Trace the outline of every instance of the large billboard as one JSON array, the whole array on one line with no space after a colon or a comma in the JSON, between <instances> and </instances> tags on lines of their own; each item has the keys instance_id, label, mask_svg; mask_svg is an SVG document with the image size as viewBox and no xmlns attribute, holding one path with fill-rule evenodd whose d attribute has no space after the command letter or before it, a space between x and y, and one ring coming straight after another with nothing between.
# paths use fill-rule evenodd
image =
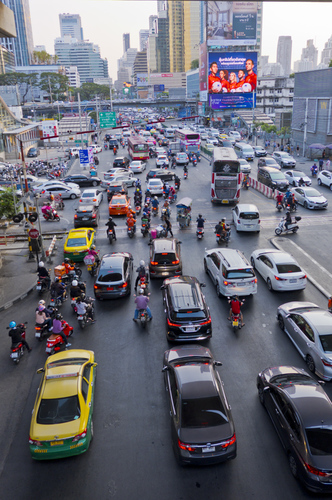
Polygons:
<instances>
[{"instance_id":1,"label":"large billboard","mask_svg":"<svg viewBox=\"0 0 332 500\"><path fill-rule=\"evenodd\" d=\"M210 46L222 47L234 45L256 45L257 27L257 18L258 2L241 1L207 1L207 45Z\"/></svg>"},{"instance_id":2,"label":"large billboard","mask_svg":"<svg viewBox=\"0 0 332 500\"><path fill-rule=\"evenodd\" d=\"M137 73L137 87L147 87L149 84L149 77L148 73Z\"/></svg>"},{"instance_id":3,"label":"large billboard","mask_svg":"<svg viewBox=\"0 0 332 500\"><path fill-rule=\"evenodd\" d=\"M218 53L214 52L209 54L209 69L208 82L209 104L212 109L241 108L251 108L255 106L254 98L257 85L257 52L232 52Z\"/></svg>"}]
</instances>

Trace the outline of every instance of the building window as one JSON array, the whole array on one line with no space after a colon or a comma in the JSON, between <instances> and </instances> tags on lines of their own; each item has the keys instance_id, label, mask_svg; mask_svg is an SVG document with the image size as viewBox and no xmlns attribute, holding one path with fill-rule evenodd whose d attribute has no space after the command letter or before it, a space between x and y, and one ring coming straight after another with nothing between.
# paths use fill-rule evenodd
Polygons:
<instances>
[{"instance_id":1,"label":"building window","mask_svg":"<svg viewBox=\"0 0 332 500\"><path fill-rule=\"evenodd\" d=\"M274 102L274 99L273 98L269 98L269 102L272 103Z\"/></svg>"},{"instance_id":2,"label":"building window","mask_svg":"<svg viewBox=\"0 0 332 500\"><path fill-rule=\"evenodd\" d=\"M293 102L293 97L289 97L288 101L289 99L289 102Z\"/></svg>"},{"instance_id":3,"label":"building window","mask_svg":"<svg viewBox=\"0 0 332 500\"><path fill-rule=\"evenodd\" d=\"M277 93L280 94L282 93L282 90L281 89L277 89Z\"/></svg>"},{"instance_id":4,"label":"building window","mask_svg":"<svg viewBox=\"0 0 332 500\"><path fill-rule=\"evenodd\" d=\"M274 102L277 103L279 102L279 98L275 98Z\"/></svg>"},{"instance_id":5,"label":"building window","mask_svg":"<svg viewBox=\"0 0 332 500\"><path fill-rule=\"evenodd\" d=\"M274 89L269 89L269 93L272 94L274 93Z\"/></svg>"},{"instance_id":6,"label":"building window","mask_svg":"<svg viewBox=\"0 0 332 500\"><path fill-rule=\"evenodd\" d=\"M258 95L262 93L262 90L258 89L256 93L258 94Z\"/></svg>"}]
</instances>

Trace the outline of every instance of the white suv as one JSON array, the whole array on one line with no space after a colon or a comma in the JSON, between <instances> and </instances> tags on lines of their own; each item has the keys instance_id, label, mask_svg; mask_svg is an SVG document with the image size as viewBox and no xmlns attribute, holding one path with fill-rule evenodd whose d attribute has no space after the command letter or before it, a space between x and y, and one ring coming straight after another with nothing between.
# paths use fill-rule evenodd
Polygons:
<instances>
[{"instance_id":1,"label":"white suv","mask_svg":"<svg viewBox=\"0 0 332 500\"><path fill-rule=\"evenodd\" d=\"M233 138L237 141L241 141L241 136L239 132L237 131L229 131L228 135Z\"/></svg>"}]
</instances>

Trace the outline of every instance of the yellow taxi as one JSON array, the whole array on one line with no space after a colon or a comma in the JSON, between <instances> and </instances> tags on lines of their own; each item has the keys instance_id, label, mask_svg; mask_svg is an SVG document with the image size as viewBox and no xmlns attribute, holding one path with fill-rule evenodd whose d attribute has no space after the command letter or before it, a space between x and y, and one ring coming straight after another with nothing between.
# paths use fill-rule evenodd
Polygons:
<instances>
[{"instance_id":1,"label":"yellow taxi","mask_svg":"<svg viewBox=\"0 0 332 500\"><path fill-rule=\"evenodd\" d=\"M123 195L119 194L118 195L114 195L111 199L109 205L109 214L110 216L117 215L126 215L128 211L128 208L130 204L130 199L127 195Z\"/></svg>"},{"instance_id":2,"label":"yellow taxi","mask_svg":"<svg viewBox=\"0 0 332 500\"><path fill-rule=\"evenodd\" d=\"M64 244L64 257L70 259L75 262L83 261L85 256L86 256L94 242L95 230L91 228L80 228L70 230Z\"/></svg>"},{"instance_id":3,"label":"yellow taxi","mask_svg":"<svg viewBox=\"0 0 332 500\"><path fill-rule=\"evenodd\" d=\"M36 372L43 375L41 380L32 414L29 439L30 452L33 459L42 460L57 459L84 453L88 449L93 436L93 422L92 418L94 405L94 394L97 362L95 363L93 351L78 349L58 353L48 357L44 367Z\"/></svg>"},{"instance_id":4,"label":"yellow taxi","mask_svg":"<svg viewBox=\"0 0 332 500\"><path fill-rule=\"evenodd\" d=\"M227 134L223 133L221 133L221 135L220 133L218 137L221 139L228 140L229 140L229 136Z\"/></svg>"}]
</instances>

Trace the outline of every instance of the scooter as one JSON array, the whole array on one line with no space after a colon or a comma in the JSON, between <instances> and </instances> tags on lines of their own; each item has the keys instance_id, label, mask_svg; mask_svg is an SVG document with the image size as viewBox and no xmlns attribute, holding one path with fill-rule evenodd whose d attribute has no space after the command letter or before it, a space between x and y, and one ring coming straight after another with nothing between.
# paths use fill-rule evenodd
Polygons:
<instances>
[{"instance_id":1,"label":"scooter","mask_svg":"<svg viewBox=\"0 0 332 500\"><path fill-rule=\"evenodd\" d=\"M204 236L204 228L200 227L198 228L197 226L196 235L198 240L201 240Z\"/></svg>"},{"instance_id":2,"label":"scooter","mask_svg":"<svg viewBox=\"0 0 332 500\"><path fill-rule=\"evenodd\" d=\"M36 323L35 326L35 337L40 343L43 339L43 338L51 334L50 333L48 330L48 326L47 324L43 325Z\"/></svg>"},{"instance_id":3,"label":"scooter","mask_svg":"<svg viewBox=\"0 0 332 500\"><path fill-rule=\"evenodd\" d=\"M99 160L97 156L94 156L94 162L97 167L99 164Z\"/></svg>"},{"instance_id":4,"label":"scooter","mask_svg":"<svg viewBox=\"0 0 332 500\"><path fill-rule=\"evenodd\" d=\"M136 216L137 214L138 216L141 212L141 205L138 205L138 203L135 207Z\"/></svg>"},{"instance_id":5,"label":"scooter","mask_svg":"<svg viewBox=\"0 0 332 500\"><path fill-rule=\"evenodd\" d=\"M144 291L144 295L147 296L148 296L148 281L147 276L141 276L138 282L137 287L139 289L143 289Z\"/></svg>"},{"instance_id":6,"label":"scooter","mask_svg":"<svg viewBox=\"0 0 332 500\"><path fill-rule=\"evenodd\" d=\"M46 278L39 278L37 281L36 287L36 291L41 295L48 289L48 285L47 280Z\"/></svg>"},{"instance_id":7,"label":"scooter","mask_svg":"<svg viewBox=\"0 0 332 500\"><path fill-rule=\"evenodd\" d=\"M48 354L53 354L60 351L62 347L66 345L61 335L52 333L48 339L45 351ZM69 325L66 321L62 320L62 323L63 331L66 336L66 337L70 337L73 333L73 327Z\"/></svg>"},{"instance_id":8,"label":"scooter","mask_svg":"<svg viewBox=\"0 0 332 500\"><path fill-rule=\"evenodd\" d=\"M138 320L140 323L143 329L145 329L146 326L148 321L149 321L148 313L147 313L146 309L140 309L139 312L138 316Z\"/></svg>"},{"instance_id":9,"label":"scooter","mask_svg":"<svg viewBox=\"0 0 332 500\"><path fill-rule=\"evenodd\" d=\"M143 237L147 236L149 233L149 223L147 222L143 222L142 220L141 234L142 232Z\"/></svg>"},{"instance_id":10,"label":"scooter","mask_svg":"<svg viewBox=\"0 0 332 500\"><path fill-rule=\"evenodd\" d=\"M91 323L91 321L89 317L87 311L85 314L81 315L82 314L77 314L77 317L78 323L81 329L84 329L87 324ZM94 298L93 300L90 296L89 298L84 301L88 303L91 305L92 309L91 313L91 317L94 318Z\"/></svg>"},{"instance_id":11,"label":"scooter","mask_svg":"<svg viewBox=\"0 0 332 500\"><path fill-rule=\"evenodd\" d=\"M230 239L231 231L231 229L229 228L226 229L226 234L218 233L216 233L216 241L219 245L220 244L223 242L227 243L225 244L227 245Z\"/></svg>"},{"instance_id":12,"label":"scooter","mask_svg":"<svg viewBox=\"0 0 332 500\"><path fill-rule=\"evenodd\" d=\"M175 189L178 190L179 190L180 186L180 179L179 181L175 181Z\"/></svg>"},{"instance_id":13,"label":"scooter","mask_svg":"<svg viewBox=\"0 0 332 500\"><path fill-rule=\"evenodd\" d=\"M242 187L243 187L247 190L248 190L250 186L249 179L248 179L244 181L243 180Z\"/></svg>"},{"instance_id":14,"label":"scooter","mask_svg":"<svg viewBox=\"0 0 332 500\"><path fill-rule=\"evenodd\" d=\"M18 342L20 343L12 344L11 347L11 352L10 357L14 363L14 364L18 364L19 363L21 358L24 354L24 346L22 342ZM21 335L23 339L25 339L26 331L26 326L27 322L17 325L17 327L21 329L22 333ZM6 328L9 329L9 327Z\"/></svg>"},{"instance_id":15,"label":"scooter","mask_svg":"<svg viewBox=\"0 0 332 500\"><path fill-rule=\"evenodd\" d=\"M299 227L297 223L301 220L301 216L295 216L295 222L290 223L286 229L285 221L286 223L286 219L285 217L281 218L279 223L277 227L275 229L275 234L279 236L280 235L284 232L284 233L288 233L291 232L295 233L298 231Z\"/></svg>"},{"instance_id":16,"label":"scooter","mask_svg":"<svg viewBox=\"0 0 332 500\"><path fill-rule=\"evenodd\" d=\"M284 206L282 202L277 202L276 209L277 207L278 212L281 212L284 208Z\"/></svg>"},{"instance_id":17,"label":"scooter","mask_svg":"<svg viewBox=\"0 0 332 500\"><path fill-rule=\"evenodd\" d=\"M241 329L243 325L241 320L241 316L240 314L236 314L232 312L229 320L233 329L234 333L237 329ZM231 297L228 297L228 302L230 303L232 299ZM245 299L242 299L241 302L244 303Z\"/></svg>"},{"instance_id":18,"label":"scooter","mask_svg":"<svg viewBox=\"0 0 332 500\"><path fill-rule=\"evenodd\" d=\"M52 210L52 215L48 214L50 213L44 213L43 211L43 216L46 221L60 221L60 218L55 209Z\"/></svg>"},{"instance_id":19,"label":"scooter","mask_svg":"<svg viewBox=\"0 0 332 500\"><path fill-rule=\"evenodd\" d=\"M168 202L171 204L173 204L175 201L176 203L177 197L176 193L175 193L172 195L173 194L169 195Z\"/></svg>"},{"instance_id":20,"label":"scooter","mask_svg":"<svg viewBox=\"0 0 332 500\"><path fill-rule=\"evenodd\" d=\"M184 179L187 179L188 177L188 172L186 171L184 171Z\"/></svg>"},{"instance_id":21,"label":"scooter","mask_svg":"<svg viewBox=\"0 0 332 500\"><path fill-rule=\"evenodd\" d=\"M154 207L153 205L152 208L152 213L154 217L158 215L158 206Z\"/></svg>"},{"instance_id":22,"label":"scooter","mask_svg":"<svg viewBox=\"0 0 332 500\"><path fill-rule=\"evenodd\" d=\"M113 229L108 229L107 234L109 241L110 244L114 243L112 242L117 240L115 240L115 237Z\"/></svg>"},{"instance_id":23,"label":"scooter","mask_svg":"<svg viewBox=\"0 0 332 500\"><path fill-rule=\"evenodd\" d=\"M84 258L84 262L87 267L87 270L91 276L96 276L98 264L96 258L91 254L87 254Z\"/></svg>"},{"instance_id":24,"label":"scooter","mask_svg":"<svg viewBox=\"0 0 332 500\"><path fill-rule=\"evenodd\" d=\"M128 225L127 229L127 233L129 237L129 238L133 238L135 233L135 228L134 226L130 226L130 228Z\"/></svg>"}]
</instances>

